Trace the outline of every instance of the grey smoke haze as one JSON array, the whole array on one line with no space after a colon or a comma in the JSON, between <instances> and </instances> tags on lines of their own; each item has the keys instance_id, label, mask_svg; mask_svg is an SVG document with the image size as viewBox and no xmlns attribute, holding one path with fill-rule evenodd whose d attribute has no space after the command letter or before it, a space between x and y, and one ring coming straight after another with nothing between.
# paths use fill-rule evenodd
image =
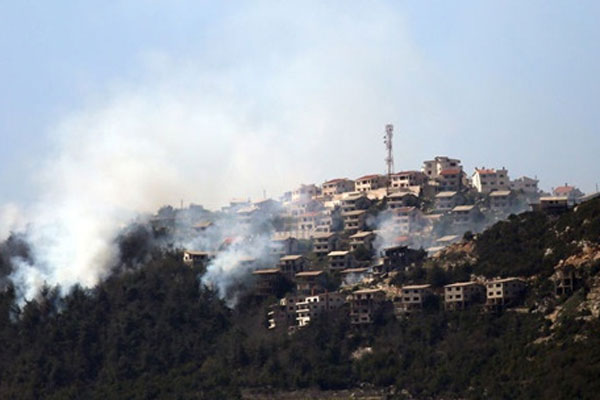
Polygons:
<instances>
[{"instance_id":1,"label":"grey smoke haze","mask_svg":"<svg viewBox=\"0 0 600 400\"><path fill-rule=\"evenodd\" d=\"M324 6L318 12L291 16L278 7L266 7L227 26L234 34L206 49L207 57L225 62L217 66L198 55L182 60L157 52L145 57L145 73L133 83L113 85L108 91L86 100L80 109L63 116L50 133L53 154L41 163L35 181L38 188L37 200L24 209L3 211L13 216L1 221L3 236L18 222L24 226L34 255L32 264L16 260L19 267L11 277L26 300L33 297L43 282L68 288L75 284L91 287L108 273L107 267L119 256L112 242L120 229L142 212L151 212L165 204L178 204L181 199L217 208L233 197L261 197L263 190L274 196L298 184L338 176L351 176L363 173L352 161L358 156L372 160L373 173L382 169L379 151L363 151L369 148L379 149L380 131L401 109L414 111L413 121L425 114L432 115L426 92L415 88L430 87L426 69L404 33L402 21L391 15L381 18L380 10L349 9L352 19ZM262 47L253 41L273 35L284 26L290 36L301 38L290 46ZM255 58L264 58L265 62L255 63Z\"/></svg>"},{"instance_id":2,"label":"grey smoke haze","mask_svg":"<svg viewBox=\"0 0 600 400\"><path fill-rule=\"evenodd\" d=\"M538 173L525 168L530 159L541 166L563 162L559 182L569 181L571 158L578 159L575 150L563 157L563 141L554 140L553 155L531 151L539 146L538 137L529 132L554 132L554 139L577 128L580 143L598 143L589 126L597 126L595 112L581 118L579 102L573 101L570 119L559 118L564 107L562 91L547 97L546 83L558 81L552 73L537 81L538 69L517 63L512 79L493 79L494 70L474 76L482 60L497 60L486 56L492 38L505 36L478 26L464 37L482 38L482 47L459 47L458 58L476 60L470 64L452 62L432 50L437 46L457 50L451 41L418 46L414 21L390 3L283 3L263 2L233 6L223 18L184 38L195 46L136 48L123 47L109 58L118 59L130 50L136 52L134 66L117 80L96 82L78 81L86 95L72 111L59 110L45 142L49 148L40 162L28 170L34 176L22 176L13 171L10 182L33 182L36 190L25 207L0 206L0 239L15 229L25 229L35 252L34 264L25 264L12 277L29 299L41 283L91 286L107 273L107 265L118 256L112 244L117 232L140 212L151 212L165 204L177 205L181 199L215 208L235 197L261 198L264 189L272 197L301 183L320 182L333 177L355 177L384 170L381 137L385 123L396 124L396 169L418 168L423 159L446 153L475 164L502 165L508 154L522 154L511 159L516 165L513 175ZM94 22L81 37L68 51L89 49L89 35L116 48L131 31L114 30L114 36L104 37L95 31L97 15L117 11L107 6L108 11L90 12ZM554 55L556 42L523 41L517 34L520 60L544 43ZM129 3L135 14L161 9L153 1L152 5ZM588 99L596 99L586 68L578 73L591 93ZM156 12L161 23L163 15L181 21L170 2L165 13ZM514 12L514 7L502 15L538 16L537 8L532 12ZM493 12L492 18L475 21L494 26L499 13ZM514 49L513 43L491 42L506 51ZM591 153L580 159L592 159L595 145L582 145ZM45 35L31 29L13 36ZM124 17L125 25L137 31L136 22ZM577 171L593 175L589 166L579 166ZM485 135L487 147L482 149L477 139ZM65 11L53 4L46 13ZM51 37L39 43L64 43ZM447 25L435 23L426 30L442 28ZM28 107L35 107L35 99L27 98ZM26 81L40 74L35 68ZM530 27L528 20L514 26ZM453 27L469 26L460 20ZM596 64L580 63L592 70ZM32 65L17 65L19 71ZM543 104L532 111L531 104Z\"/></svg>"}]
</instances>

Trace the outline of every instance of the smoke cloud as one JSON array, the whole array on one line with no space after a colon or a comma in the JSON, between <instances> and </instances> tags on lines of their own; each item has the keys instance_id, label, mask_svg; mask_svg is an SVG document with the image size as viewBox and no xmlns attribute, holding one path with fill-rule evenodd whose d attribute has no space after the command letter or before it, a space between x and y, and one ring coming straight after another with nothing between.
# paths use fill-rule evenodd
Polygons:
<instances>
[{"instance_id":1,"label":"smoke cloud","mask_svg":"<svg viewBox=\"0 0 600 400\"><path fill-rule=\"evenodd\" d=\"M273 197L303 182L319 182L334 176L353 176L383 169L380 153L363 149L380 149L380 133L385 123L401 117L407 125L419 126L419 121L444 118L434 100L434 80L404 29L404 22L381 5L358 6L346 5L343 13L318 3L313 10L266 4L234 14L208 34L200 54L170 54L159 51L146 52L139 79L129 84L113 84L106 93L95 94L78 109L62 117L49 133L52 142L51 155L41 163L39 176L35 177L39 190L36 200L19 213L9 206L3 207L0 236L20 227L31 246L32 260L15 259L11 278L24 299L31 299L43 284L60 285L64 290L76 284L89 288L106 276L120 255L114 243L119 231L142 213L152 212L166 204L177 204L182 200L216 208L234 197L262 197L263 190ZM255 243L242 249L234 245L210 267L204 282L222 282L237 272L235 259L245 256L261 259L268 247L253 231ZM351 161L360 157L363 161L360 167ZM364 164L371 164L374 171L364 171ZM421 127L424 135L434 127ZM273 40L269 39L283 36L291 40Z\"/></svg>"}]
</instances>

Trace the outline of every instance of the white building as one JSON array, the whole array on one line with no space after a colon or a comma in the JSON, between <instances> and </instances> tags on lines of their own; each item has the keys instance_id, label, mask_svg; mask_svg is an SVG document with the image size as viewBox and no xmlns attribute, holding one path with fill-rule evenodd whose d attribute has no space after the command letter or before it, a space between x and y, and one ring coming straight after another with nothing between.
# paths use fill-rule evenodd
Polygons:
<instances>
[{"instance_id":1,"label":"white building","mask_svg":"<svg viewBox=\"0 0 600 400\"><path fill-rule=\"evenodd\" d=\"M539 180L524 176L516 179L510 182L510 189L516 192L522 192L526 194L538 194L539 190L538 186Z\"/></svg>"},{"instance_id":2,"label":"white building","mask_svg":"<svg viewBox=\"0 0 600 400\"><path fill-rule=\"evenodd\" d=\"M553 189L553 195L557 197L563 197L567 198L568 205L573 205L577 203L580 198L584 196L584 193L574 186L569 186L566 182L565 185L557 187Z\"/></svg>"},{"instance_id":3,"label":"white building","mask_svg":"<svg viewBox=\"0 0 600 400\"><path fill-rule=\"evenodd\" d=\"M496 190L510 190L510 180L508 176L508 171L504 168L496 170L494 169L476 168L472 178L472 185L479 193L489 193Z\"/></svg>"},{"instance_id":4,"label":"white building","mask_svg":"<svg viewBox=\"0 0 600 400\"><path fill-rule=\"evenodd\" d=\"M526 285L522 279L518 278L506 278L504 279L493 280L486 283L486 299L487 297L486 306L489 308L497 308L516 304L524 292Z\"/></svg>"},{"instance_id":5,"label":"white building","mask_svg":"<svg viewBox=\"0 0 600 400\"><path fill-rule=\"evenodd\" d=\"M325 293L317 295L308 296L301 302L296 303L296 316L297 324L300 328L306 326L319 315L336 310L342 306L345 302L345 297L338 293Z\"/></svg>"},{"instance_id":6,"label":"white building","mask_svg":"<svg viewBox=\"0 0 600 400\"><path fill-rule=\"evenodd\" d=\"M452 159L445 156L436 156L433 160L425 161L423 163L422 171L428 178L432 180L438 178L443 170L452 169L458 168L462 170L461 161L457 159Z\"/></svg>"},{"instance_id":7,"label":"white building","mask_svg":"<svg viewBox=\"0 0 600 400\"><path fill-rule=\"evenodd\" d=\"M460 282L447 285L444 286L444 299L445 309L452 310L463 309L476 302L481 302L486 298L485 294L486 292L484 286L475 282Z\"/></svg>"},{"instance_id":8,"label":"white building","mask_svg":"<svg viewBox=\"0 0 600 400\"><path fill-rule=\"evenodd\" d=\"M295 189L292 193L291 200L294 202L303 201L311 199L321 194L321 189L317 185L313 184L307 184L309 185L302 184L299 188Z\"/></svg>"},{"instance_id":9,"label":"white building","mask_svg":"<svg viewBox=\"0 0 600 400\"><path fill-rule=\"evenodd\" d=\"M396 306L396 311L399 313L408 313L422 309L425 301L427 297L433 294L430 284L424 284L422 285L411 285L403 286L401 290L400 299Z\"/></svg>"}]
</instances>

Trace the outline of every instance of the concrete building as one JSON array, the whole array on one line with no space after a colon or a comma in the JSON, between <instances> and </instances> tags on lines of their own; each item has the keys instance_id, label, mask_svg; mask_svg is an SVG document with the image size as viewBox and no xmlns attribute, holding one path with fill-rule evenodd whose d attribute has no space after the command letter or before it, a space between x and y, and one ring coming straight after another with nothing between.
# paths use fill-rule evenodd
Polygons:
<instances>
[{"instance_id":1,"label":"concrete building","mask_svg":"<svg viewBox=\"0 0 600 400\"><path fill-rule=\"evenodd\" d=\"M420 231L423 227L424 221L422 212L416 207L402 207L392 210L392 219L396 232L401 235L406 235L411 233Z\"/></svg>"},{"instance_id":2,"label":"concrete building","mask_svg":"<svg viewBox=\"0 0 600 400\"><path fill-rule=\"evenodd\" d=\"M271 241L271 254L275 257L280 258L286 255L298 254L299 245L298 240L294 237L287 237L274 237Z\"/></svg>"},{"instance_id":3,"label":"concrete building","mask_svg":"<svg viewBox=\"0 0 600 400\"><path fill-rule=\"evenodd\" d=\"M366 228L366 220L367 214L365 210L357 210L355 211L343 212L342 217L344 224L344 229L348 234L353 234Z\"/></svg>"},{"instance_id":4,"label":"concrete building","mask_svg":"<svg viewBox=\"0 0 600 400\"><path fill-rule=\"evenodd\" d=\"M349 298L350 300L350 318L351 324L356 325L371 324L374 322L382 308L386 299L385 293L381 290L377 289L364 289L353 292Z\"/></svg>"},{"instance_id":5,"label":"concrete building","mask_svg":"<svg viewBox=\"0 0 600 400\"><path fill-rule=\"evenodd\" d=\"M412 192L407 192L401 191L399 192L395 192L386 197L387 201L387 207L392 210L397 208L404 207L417 206L419 203L418 197Z\"/></svg>"},{"instance_id":6,"label":"concrete building","mask_svg":"<svg viewBox=\"0 0 600 400\"><path fill-rule=\"evenodd\" d=\"M511 190L497 190L489 194L489 206L492 211L500 212L504 213L509 212L513 209L516 204L516 198L514 194Z\"/></svg>"},{"instance_id":7,"label":"concrete building","mask_svg":"<svg viewBox=\"0 0 600 400\"><path fill-rule=\"evenodd\" d=\"M304 271L296 273L295 277L296 283L296 289L299 294L308 295L314 295L325 291L326 278L324 272L319 270L312 270L310 271Z\"/></svg>"},{"instance_id":8,"label":"concrete building","mask_svg":"<svg viewBox=\"0 0 600 400\"><path fill-rule=\"evenodd\" d=\"M341 179L334 179L323 183L322 188L322 194L325 196L335 196L333 195L349 192L355 191L355 181L345 178Z\"/></svg>"},{"instance_id":9,"label":"concrete building","mask_svg":"<svg viewBox=\"0 0 600 400\"><path fill-rule=\"evenodd\" d=\"M185 250L183 256L183 262L187 265L191 267L202 266L206 267L211 260L217 255L212 252L199 251Z\"/></svg>"},{"instance_id":10,"label":"concrete building","mask_svg":"<svg viewBox=\"0 0 600 400\"><path fill-rule=\"evenodd\" d=\"M300 187L292 191L291 199L293 203L294 202L302 201L312 199L316 197L321 194L321 189L317 185L313 184L301 184Z\"/></svg>"},{"instance_id":11,"label":"concrete building","mask_svg":"<svg viewBox=\"0 0 600 400\"><path fill-rule=\"evenodd\" d=\"M314 211L310 212L306 212L301 214L297 216L297 230L306 231L312 232L316 230L317 227L322 225L323 220L327 217L323 212L319 211Z\"/></svg>"},{"instance_id":12,"label":"concrete building","mask_svg":"<svg viewBox=\"0 0 600 400\"><path fill-rule=\"evenodd\" d=\"M444 191L439 193L435 197L435 207L436 211L442 212L451 211L455 207L459 205L463 205L465 201L464 196L458 192L454 191Z\"/></svg>"},{"instance_id":13,"label":"concrete building","mask_svg":"<svg viewBox=\"0 0 600 400\"><path fill-rule=\"evenodd\" d=\"M346 194L342 199L341 204L342 212L350 212L360 210L364 210L368 208L373 202L367 197L365 193L358 193L354 192Z\"/></svg>"},{"instance_id":14,"label":"concrete building","mask_svg":"<svg viewBox=\"0 0 600 400\"><path fill-rule=\"evenodd\" d=\"M557 187L553 189L553 195L556 197L566 197L567 199L568 205L572 206L573 205L579 202L579 199L584 196L584 193L574 186L569 186L566 182L565 185Z\"/></svg>"},{"instance_id":15,"label":"concrete building","mask_svg":"<svg viewBox=\"0 0 600 400\"><path fill-rule=\"evenodd\" d=\"M301 255L288 255L280 258L280 269L282 273L286 276L290 278L294 277L296 273L303 271L305 266L305 258Z\"/></svg>"},{"instance_id":16,"label":"concrete building","mask_svg":"<svg viewBox=\"0 0 600 400\"><path fill-rule=\"evenodd\" d=\"M376 268L377 272L388 272L396 270L403 270L409 266L410 262L415 261L418 257L419 250L411 249L404 245L396 245L398 246L388 247L381 251L379 262Z\"/></svg>"},{"instance_id":17,"label":"concrete building","mask_svg":"<svg viewBox=\"0 0 600 400\"><path fill-rule=\"evenodd\" d=\"M339 249L340 243L339 234L332 232L325 232L321 233L316 233L312 235L313 252L320 258L324 258L327 254L331 252Z\"/></svg>"},{"instance_id":18,"label":"concrete building","mask_svg":"<svg viewBox=\"0 0 600 400\"><path fill-rule=\"evenodd\" d=\"M341 270L354 267L354 259L352 255L349 251L333 251L328 254L329 266L329 271L341 271Z\"/></svg>"},{"instance_id":19,"label":"concrete building","mask_svg":"<svg viewBox=\"0 0 600 400\"><path fill-rule=\"evenodd\" d=\"M383 175L368 175L359 178L355 180L355 191L360 192L365 192L382 188L385 188L387 184L387 177Z\"/></svg>"},{"instance_id":20,"label":"concrete building","mask_svg":"<svg viewBox=\"0 0 600 400\"><path fill-rule=\"evenodd\" d=\"M449 168L441 171L436 179L438 184L437 189L438 192L447 191L460 191L463 186L463 182L464 174L462 168Z\"/></svg>"},{"instance_id":21,"label":"concrete building","mask_svg":"<svg viewBox=\"0 0 600 400\"><path fill-rule=\"evenodd\" d=\"M486 298L486 290L484 286L475 282L460 282L447 285L444 286L444 304L446 310L457 310L464 309L473 304L476 303L484 302Z\"/></svg>"},{"instance_id":22,"label":"concrete building","mask_svg":"<svg viewBox=\"0 0 600 400\"><path fill-rule=\"evenodd\" d=\"M510 189L516 192L520 192L531 195L539 193L538 183L539 185L539 180L524 176L516 179L510 182Z\"/></svg>"},{"instance_id":23,"label":"concrete building","mask_svg":"<svg viewBox=\"0 0 600 400\"><path fill-rule=\"evenodd\" d=\"M288 330L296 326L297 322L296 305L298 303L304 302L306 296L288 296L281 299L276 303L269 306L267 315L268 317L268 330L283 329Z\"/></svg>"},{"instance_id":24,"label":"concrete building","mask_svg":"<svg viewBox=\"0 0 600 400\"><path fill-rule=\"evenodd\" d=\"M477 206L473 205L460 205L462 206L457 206L452 209L451 214L455 225L468 225L476 222L478 218L481 214Z\"/></svg>"},{"instance_id":25,"label":"concrete building","mask_svg":"<svg viewBox=\"0 0 600 400\"><path fill-rule=\"evenodd\" d=\"M533 211L539 211L544 212L550 214L560 214L566 212L569 208L568 199L565 197L540 197L539 203L531 204Z\"/></svg>"},{"instance_id":26,"label":"concrete building","mask_svg":"<svg viewBox=\"0 0 600 400\"><path fill-rule=\"evenodd\" d=\"M401 289L399 301L396 302L395 306L397 314L406 314L420 310L422 310L424 303L428 297L433 295L431 285L427 284L420 285L407 285L402 287Z\"/></svg>"},{"instance_id":27,"label":"concrete building","mask_svg":"<svg viewBox=\"0 0 600 400\"><path fill-rule=\"evenodd\" d=\"M568 265L562 265L559 267L555 268L555 272L552 278L555 286L555 292L556 296L569 295L573 293L575 288L575 270L572 266Z\"/></svg>"},{"instance_id":28,"label":"concrete building","mask_svg":"<svg viewBox=\"0 0 600 400\"><path fill-rule=\"evenodd\" d=\"M345 304L345 299L343 295L334 292L332 293L324 293L312 296L307 296L304 301L296 304L296 318L298 327L302 327L306 326L318 316L330 312L332 312Z\"/></svg>"},{"instance_id":29,"label":"concrete building","mask_svg":"<svg viewBox=\"0 0 600 400\"><path fill-rule=\"evenodd\" d=\"M268 268L264 269L258 269L252 272L252 274L256 280L255 290L254 291L257 296L268 297L275 294L277 288L282 278L281 272L279 268Z\"/></svg>"},{"instance_id":30,"label":"concrete building","mask_svg":"<svg viewBox=\"0 0 600 400\"><path fill-rule=\"evenodd\" d=\"M526 287L525 283L522 279L511 277L512 278L499 279L486 282L486 307L491 310L496 310L501 309L507 306L513 306L518 304L521 299Z\"/></svg>"},{"instance_id":31,"label":"concrete building","mask_svg":"<svg viewBox=\"0 0 600 400\"><path fill-rule=\"evenodd\" d=\"M373 250L373 242L375 239L375 234L371 231L361 231L349 237L350 241L350 250L354 252L358 249L359 246L363 246L366 250L371 251Z\"/></svg>"},{"instance_id":32,"label":"concrete building","mask_svg":"<svg viewBox=\"0 0 600 400\"><path fill-rule=\"evenodd\" d=\"M457 159L452 159L445 156L436 156L433 160L425 161L423 163L422 171L430 180L434 180L440 176L441 171L449 169L453 169L457 168L462 170L461 161Z\"/></svg>"},{"instance_id":33,"label":"concrete building","mask_svg":"<svg viewBox=\"0 0 600 400\"><path fill-rule=\"evenodd\" d=\"M496 170L494 169L476 168L472 178L472 186L480 193L489 193L496 190L510 190L510 180L508 176L508 171L504 168Z\"/></svg>"},{"instance_id":34,"label":"concrete building","mask_svg":"<svg viewBox=\"0 0 600 400\"><path fill-rule=\"evenodd\" d=\"M392 174L391 177L390 187L394 189L406 189L412 186L422 186L427 182L428 178L426 174L420 171L405 171Z\"/></svg>"}]
</instances>

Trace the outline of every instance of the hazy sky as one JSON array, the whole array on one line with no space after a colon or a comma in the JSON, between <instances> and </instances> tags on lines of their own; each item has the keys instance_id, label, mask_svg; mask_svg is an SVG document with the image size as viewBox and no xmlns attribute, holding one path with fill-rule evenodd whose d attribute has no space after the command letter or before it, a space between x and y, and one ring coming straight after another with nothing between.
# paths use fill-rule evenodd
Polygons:
<instances>
[{"instance_id":1,"label":"hazy sky","mask_svg":"<svg viewBox=\"0 0 600 400\"><path fill-rule=\"evenodd\" d=\"M421 161L440 154L460 158L470 174L475 166L508 167L510 176L537 175L546 190L569 181L589 193L599 181L600 107L600 3L596 1L415 1L243 2L157 1L24 1L0 2L0 203L33 203L63 190L62 173L76 169L76 177L64 179L72 194L98 184L90 193L119 192L106 201L118 203L125 192L124 207L150 208L163 202L193 201L215 207L231 197L275 195L298 184L385 171L382 133L386 123L394 123L396 169L420 169ZM145 188L131 187L139 174Z\"/></svg>"}]
</instances>

